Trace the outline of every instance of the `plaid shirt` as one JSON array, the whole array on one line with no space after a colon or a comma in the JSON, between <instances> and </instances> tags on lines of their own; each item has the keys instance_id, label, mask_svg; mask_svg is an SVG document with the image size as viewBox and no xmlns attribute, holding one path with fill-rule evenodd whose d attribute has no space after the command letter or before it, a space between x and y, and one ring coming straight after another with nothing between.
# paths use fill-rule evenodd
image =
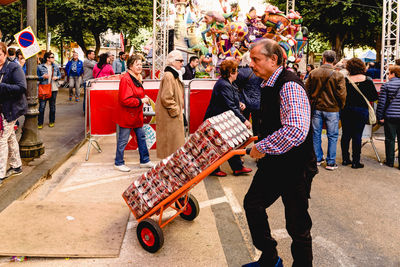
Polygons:
<instances>
[{"instance_id":1,"label":"plaid shirt","mask_svg":"<svg viewBox=\"0 0 400 267\"><path fill-rule=\"evenodd\" d=\"M304 142L308 133L310 125L310 116L311 110L308 98L305 90L300 85L295 82L287 82L282 87L280 94L280 118L282 127L256 144L256 147L259 152L266 154L277 155L285 153L294 147L298 146ZM279 75L281 74L283 67L279 67L268 80L263 82L261 85L262 88L267 87L273 87Z\"/></svg>"}]
</instances>

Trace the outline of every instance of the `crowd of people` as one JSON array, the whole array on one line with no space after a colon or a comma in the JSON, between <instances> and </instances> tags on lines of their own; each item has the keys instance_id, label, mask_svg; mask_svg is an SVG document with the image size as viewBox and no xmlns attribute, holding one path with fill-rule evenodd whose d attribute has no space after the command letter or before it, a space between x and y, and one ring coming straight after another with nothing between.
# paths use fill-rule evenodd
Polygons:
<instances>
[{"instance_id":1,"label":"crowd of people","mask_svg":"<svg viewBox=\"0 0 400 267\"><path fill-rule=\"evenodd\" d=\"M318 171L318 166L324 165L327 170L337 170L336 151L339 134L339 120L343 129L340 142L343 166L350 165L355 169L364 168L361 160L362 134L366 124L371 123L371 102L378 101L375 120L384 125L386 165L393 168L395 155L395 139L400 140L400 65L389 67L389 81L382 85L379 95L363 61L356 57L336 64L335 51L327 50L322 55L322 64L317 68L308 64L303 78L296 65L287 66L280 45L268 38L254 43L242 58L227 58L219 65L220 77L214 86L204 120L230 110L260 138L250 150L250 157L257 159L257 170L244 201L244 207L253 243L262 253L257 263L262 266L282 266L276 249L277 243L271 235L265 210L281 196L286 210L286 227L292 239L292 253L295 266L312 266L311 218L307 211L312 179ZM138 55L127 56L122 52L115 61L110 53L101 54L97 63L94 51L88 49L84 63L75 52L66 67L69 86L69 100L79 101L81 83L92 79L121 73L116 114L117 142L114 168L125 173L131 170L124 162L124 151L132 131L136 134L140 159L140 167L149 168L154 166L150 158L143 126L143 105L151 102L144 92L142 73L142 57ZM0 183L8 177L22 173L22 166L14 126L18 118L27 112L26 79L23 68L25 63L16 50L7 51L5 43L0 43L0 151ZM185 143L184 118L184 79L194 79L199 58L192 56L185 68L182 52L173 49L168 55L155 106L157 134L157 158L164 159L174 152ZM51 97L39 100L39 110L38 129L43 128L45 106L49 100L49 127L54 127L58 82L61 77L60 69L54 61L54 52L45 52L42 63L37 67L38 85L51 85ZM240 156L235 156L228 161L234 175L242 175L253 170L244 166ZM324 124L328 141L326 155L323 151L321 137ZM226 173L218 169L212 175L223 177ZM264 179L278 172L280 179ZM350 140L352 145L350 157Z\"/></svg>"}]
</instances>

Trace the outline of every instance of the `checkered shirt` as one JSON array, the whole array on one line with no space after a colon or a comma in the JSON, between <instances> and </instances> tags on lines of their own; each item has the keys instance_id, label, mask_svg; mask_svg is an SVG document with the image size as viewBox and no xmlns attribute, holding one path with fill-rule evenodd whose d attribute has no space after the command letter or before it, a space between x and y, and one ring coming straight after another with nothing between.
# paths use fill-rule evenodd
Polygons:
<instances>
[{"instance_id":1,"label":"checkered shirt","mask_svg":"<svg viewBox=\"0 0 400 267\"><path fill-rule=\"evenodd\" d=\"M256 144L256 147L258 151L265 154L278 155L285 153L294 147L298 146L304 142L308 133L310 125L310 117L311 109L307 95L304 89L297 82L287 82L282 87L280 94L280 118L282 127ZM284 67L279 67L268 80L263 82L261 85L262 89L267 86L273 87L279 75L280 75Z\"/></svg>"}]
</instances>

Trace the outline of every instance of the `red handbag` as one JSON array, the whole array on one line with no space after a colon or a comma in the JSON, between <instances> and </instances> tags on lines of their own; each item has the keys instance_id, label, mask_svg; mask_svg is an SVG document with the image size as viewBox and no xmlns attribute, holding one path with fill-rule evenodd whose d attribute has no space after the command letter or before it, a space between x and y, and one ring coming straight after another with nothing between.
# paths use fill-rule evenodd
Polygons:
<instances>
[{"instance_id":1,"label":"red handbag","mask_svg":"<svg viewBox=\"0 0 400 267\"><path fill-rule=\"evenodd\" d=\"M39 84L38 95L39 99L44 100L51 98L52 94L51 82L50 84Z\"/></svg>"},{"instance_id":2,"label":"red handbag","mask_svg":"<svg viewBox=\"0 0 400 267\"><path fill-rule=\"evenodd\" d=\"M48 84L39 84L38 91L38 95L39 99L44 100L51 98L52 94L52 81ZM52 76L50 77L53 77L54 71L54 66L52 69Z\"/></svg>"}]
</instances>

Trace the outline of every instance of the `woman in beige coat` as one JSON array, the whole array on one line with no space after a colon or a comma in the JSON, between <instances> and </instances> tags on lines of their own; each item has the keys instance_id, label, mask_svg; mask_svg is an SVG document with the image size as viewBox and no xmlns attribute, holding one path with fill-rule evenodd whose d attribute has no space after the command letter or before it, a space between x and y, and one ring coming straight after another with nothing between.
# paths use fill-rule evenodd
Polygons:
<instances>
[{"instance_id":1,"label":"woman in beige coat","mask_svg":"<svg viewBox=\"0 0 400 267\"><path fill-rule=\"evenodd\" d=\"M161 81L160 87L155 105L156 121L156 135L157 157L161 159L166 158L184 144L185 141L183 115L184 99L184 86L182 82L182 74L180 70L183 66L183 58L181 52L174 50L169 53L166 60L167 66L164 72L164 75Z\"/></svg>"}]
</instances>

